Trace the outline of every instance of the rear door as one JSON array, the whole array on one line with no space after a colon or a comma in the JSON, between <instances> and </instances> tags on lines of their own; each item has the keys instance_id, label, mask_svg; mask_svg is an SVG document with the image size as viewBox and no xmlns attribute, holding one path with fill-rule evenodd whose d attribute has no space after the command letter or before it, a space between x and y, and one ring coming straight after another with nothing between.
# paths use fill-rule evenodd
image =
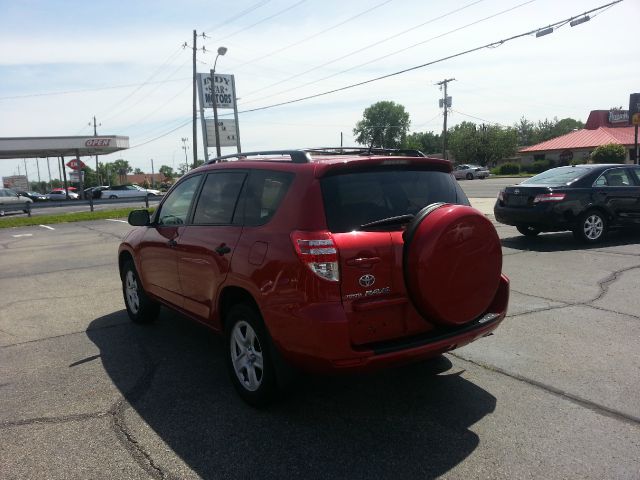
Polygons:
<instances>
[{"instance_id":1,"label":"rear door","mask_svg":"<svg viewBox=\"0 0 640 480\"><path fill-rule=\"evenodd\" d=\"M342 302L349 318L352 343L357 345L392 339L425 331L433 327L418 316L408 300L403 275L403 225L398 224L381 227L369 227L363 226L378 220L405 215L414 215L427 205L438 202L468 204L467 198L449 173L416 169L369 168L327 176L321 181L328 227L337 246L340 262Z\"/></svg>"},{"instance_id":2,"label":"rear door","mask_svg":"<svg viewBox=\"0 0 640 480\"><path fill-rule=\"evenodd\" d=\"M183 309L204 320L210 318L217 291L226 278L236 246L242 230L241 216L237 214L239 195L247 176L245 171L217 171L207 175L195 205L191 222L183 230L178 240L177 253L177 268L184 299Z\"/></svg>"},{"instance_id":3,"label":"rear door","mask_svg":"<svg viewBox=\"0 0 640 480\"><path fill-rule=\"evenodd\" d=\"M633 223L637 221L640 216L640 188L637 184L631 168L625 167L607 169L596 181L594 185L598 201L603 202L614 215L617 222L624 223Z\"/></svg>"}]
</instances>

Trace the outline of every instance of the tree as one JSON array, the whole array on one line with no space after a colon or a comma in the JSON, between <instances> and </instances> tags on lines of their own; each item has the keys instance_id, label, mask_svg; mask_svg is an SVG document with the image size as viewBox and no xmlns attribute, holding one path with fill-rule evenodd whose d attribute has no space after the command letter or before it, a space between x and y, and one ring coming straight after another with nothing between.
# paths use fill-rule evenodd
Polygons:
<instances>
[{"instance_id":1,"label":"tree","mask_svg":"<svg viewBox=\"0 0 640 480\"><path fill-rule=\"evenodd\" d=\"M163 175L165 179L173 179L176 175L172 167L170 167L166 165L162 165L159 170L159 172Z\"/></svg>"},{"instance_id":2,"label":"tree","mask_svg":"<svg viewBox=\"0 0 640 480\"><path fill-rule=\"evenodd\" d=\"M534 144L535 137L536 133L535 128L535 123L528 121L523 115L518 122L514 124L514 128L516 131L518 141L518 145L523 146L528 146Z\"/></svg>"},{"instance_id":3,"label":"tree","mask_svg":"<svg viewBox=\"0 0 640 480\"><path fill-rule=\"evenodd\" d=\"M135 168L133 173L137 175L142 174L144 174L144 172L139 168Z\"/></svg>"},{"instance_id":4,"label":"tree","mask_svg":"<svg viewBox=\"0 0 640 480\"><path fill-rule=\"evenodd\" d=\"M132 172L132 168L129 164L129 162L123 159L116 159L112 164L115 171L119 178L119 183L123 184L126 183L126 178L127 174Z\"/></svg>"},{"instance_id":5,"label":"tree","mask_svg":"<svg viewBox=\"0 0 640 480\"><path fill-rule=\"evenodd\" d=\"M517 129L513 128L504 128L497 125L477 125L471 122L462 122L451 129L449 133L449 148L458 163L478 163L484 166L492 165L500 159L512 157L516 152L518 141Z\"/></svg>"},{"instance_id":6,"label":"tree","mask_svg":"<svg viewBox=\"0 0 640 480\"><path fill-rule=\"evenodd\" d=\"M410 124L409 114L405 110L404 106L391 101L382 101L374 104L364 110L363 117L356 125L353 131L358 144L374 147L399 148L405 141Z\"/></svg>"},{"instance_id":7,"label":"tree","mask_svg":"<svg viewBox=\"0 0 640 480\"><path fill-rule=\"evenodd\" d=\"M407 149L415 149L427 154L440 153L442 148L442 141L440 135L432 132L415 132L408 135L402 144L402 148Z\"/></svg>"},{"instance_id":8,"label":"tree","mask_svg":"<svg viewBox=\"0 0 640 480\"><path fill-rule=\"evenodd\" d=\"M595 163L624 163L626 156L626 151L624 146L620 144L610 143L597 147L591 154L591 160Z\"/></svg>"}]
</instances>

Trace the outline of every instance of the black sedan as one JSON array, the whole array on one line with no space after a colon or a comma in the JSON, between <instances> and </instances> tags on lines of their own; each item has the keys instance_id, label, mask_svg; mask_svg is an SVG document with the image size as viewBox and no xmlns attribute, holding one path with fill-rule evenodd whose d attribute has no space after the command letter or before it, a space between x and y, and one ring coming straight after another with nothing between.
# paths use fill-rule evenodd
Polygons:
<instances>
[{"instance_id":1,"label":"black sedan","mask_svg":"<svg viewBox=\"0 0 640 480\"><path fill-rule=\"evenodd\" d=\"M570 166L551 169L524 181L520 184L508 187L499 193L494 209L495 218L500 223L516 226L519 232L527 236L534 236L542 232L572 230L575 237L588 243L595 243L601 240L610 228L636 225L640 227L640 165L601 164Z\"/></svg>"},{"instance_id":2,"label":"black sedan","mask_svg":"<svg viewBox=\"0 0 640 480\"><path fill-rule=\"evenodd\" d=\"M46 195L37 192L31 191L17 191L18 195L29 198L35 202L40 201L47 201L48 199Z\"/></svg>"}]
</instances>

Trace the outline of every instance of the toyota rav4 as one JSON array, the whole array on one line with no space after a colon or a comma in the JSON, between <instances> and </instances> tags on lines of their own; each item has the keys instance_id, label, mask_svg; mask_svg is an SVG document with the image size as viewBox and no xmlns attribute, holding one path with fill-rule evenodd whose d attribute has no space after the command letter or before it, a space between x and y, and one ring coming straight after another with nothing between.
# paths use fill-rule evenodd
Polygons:
<instances>
[{"instance_id":1,"label":"toyota rav4","mask_svg":"<svg viewBox=\"0 0 640 480\"><path fill-rule=\"evenodd\" d=\"M433 357L489 335L505 317L509 294L509 280L503 275L501 245L493 224L470 204L452 175L449 161L425 157L420 152L343 148L245 153L219 157L183 176L168 192L152 216L145 210L130 212L129 223L135 226L119 247L119 265L126 309L133 322L149 322L155 319L162 304L225 335L226 355L230 376L237 391L249 404L263 405L273 397L291 370L310 372L363 372Z\"/></svg>"}]
</instances>

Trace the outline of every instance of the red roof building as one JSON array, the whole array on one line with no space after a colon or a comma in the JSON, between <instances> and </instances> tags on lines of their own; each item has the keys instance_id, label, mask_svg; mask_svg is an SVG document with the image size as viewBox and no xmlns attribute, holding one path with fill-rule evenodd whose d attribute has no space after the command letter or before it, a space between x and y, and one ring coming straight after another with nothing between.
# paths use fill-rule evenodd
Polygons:
<instances>
[{"instance_id":1,"label":"red roof building","mask_svg":"<svg viewBox=\"0 0 640 480\"><path fill-rule=\"evenodd\" d=\"M612 143L625 146L627 153L626 163L631 163L635 160L634 143L634 127L628 124L628 111L622 110L597 110L591 112L584 128L534 145L525 147L519 150L519 154L522 159L523 163L529 163L535 160L553 160L560 164L567 164L573 160L587 161L592 151L599 146Z\"/></svg>"}]
</instances>

